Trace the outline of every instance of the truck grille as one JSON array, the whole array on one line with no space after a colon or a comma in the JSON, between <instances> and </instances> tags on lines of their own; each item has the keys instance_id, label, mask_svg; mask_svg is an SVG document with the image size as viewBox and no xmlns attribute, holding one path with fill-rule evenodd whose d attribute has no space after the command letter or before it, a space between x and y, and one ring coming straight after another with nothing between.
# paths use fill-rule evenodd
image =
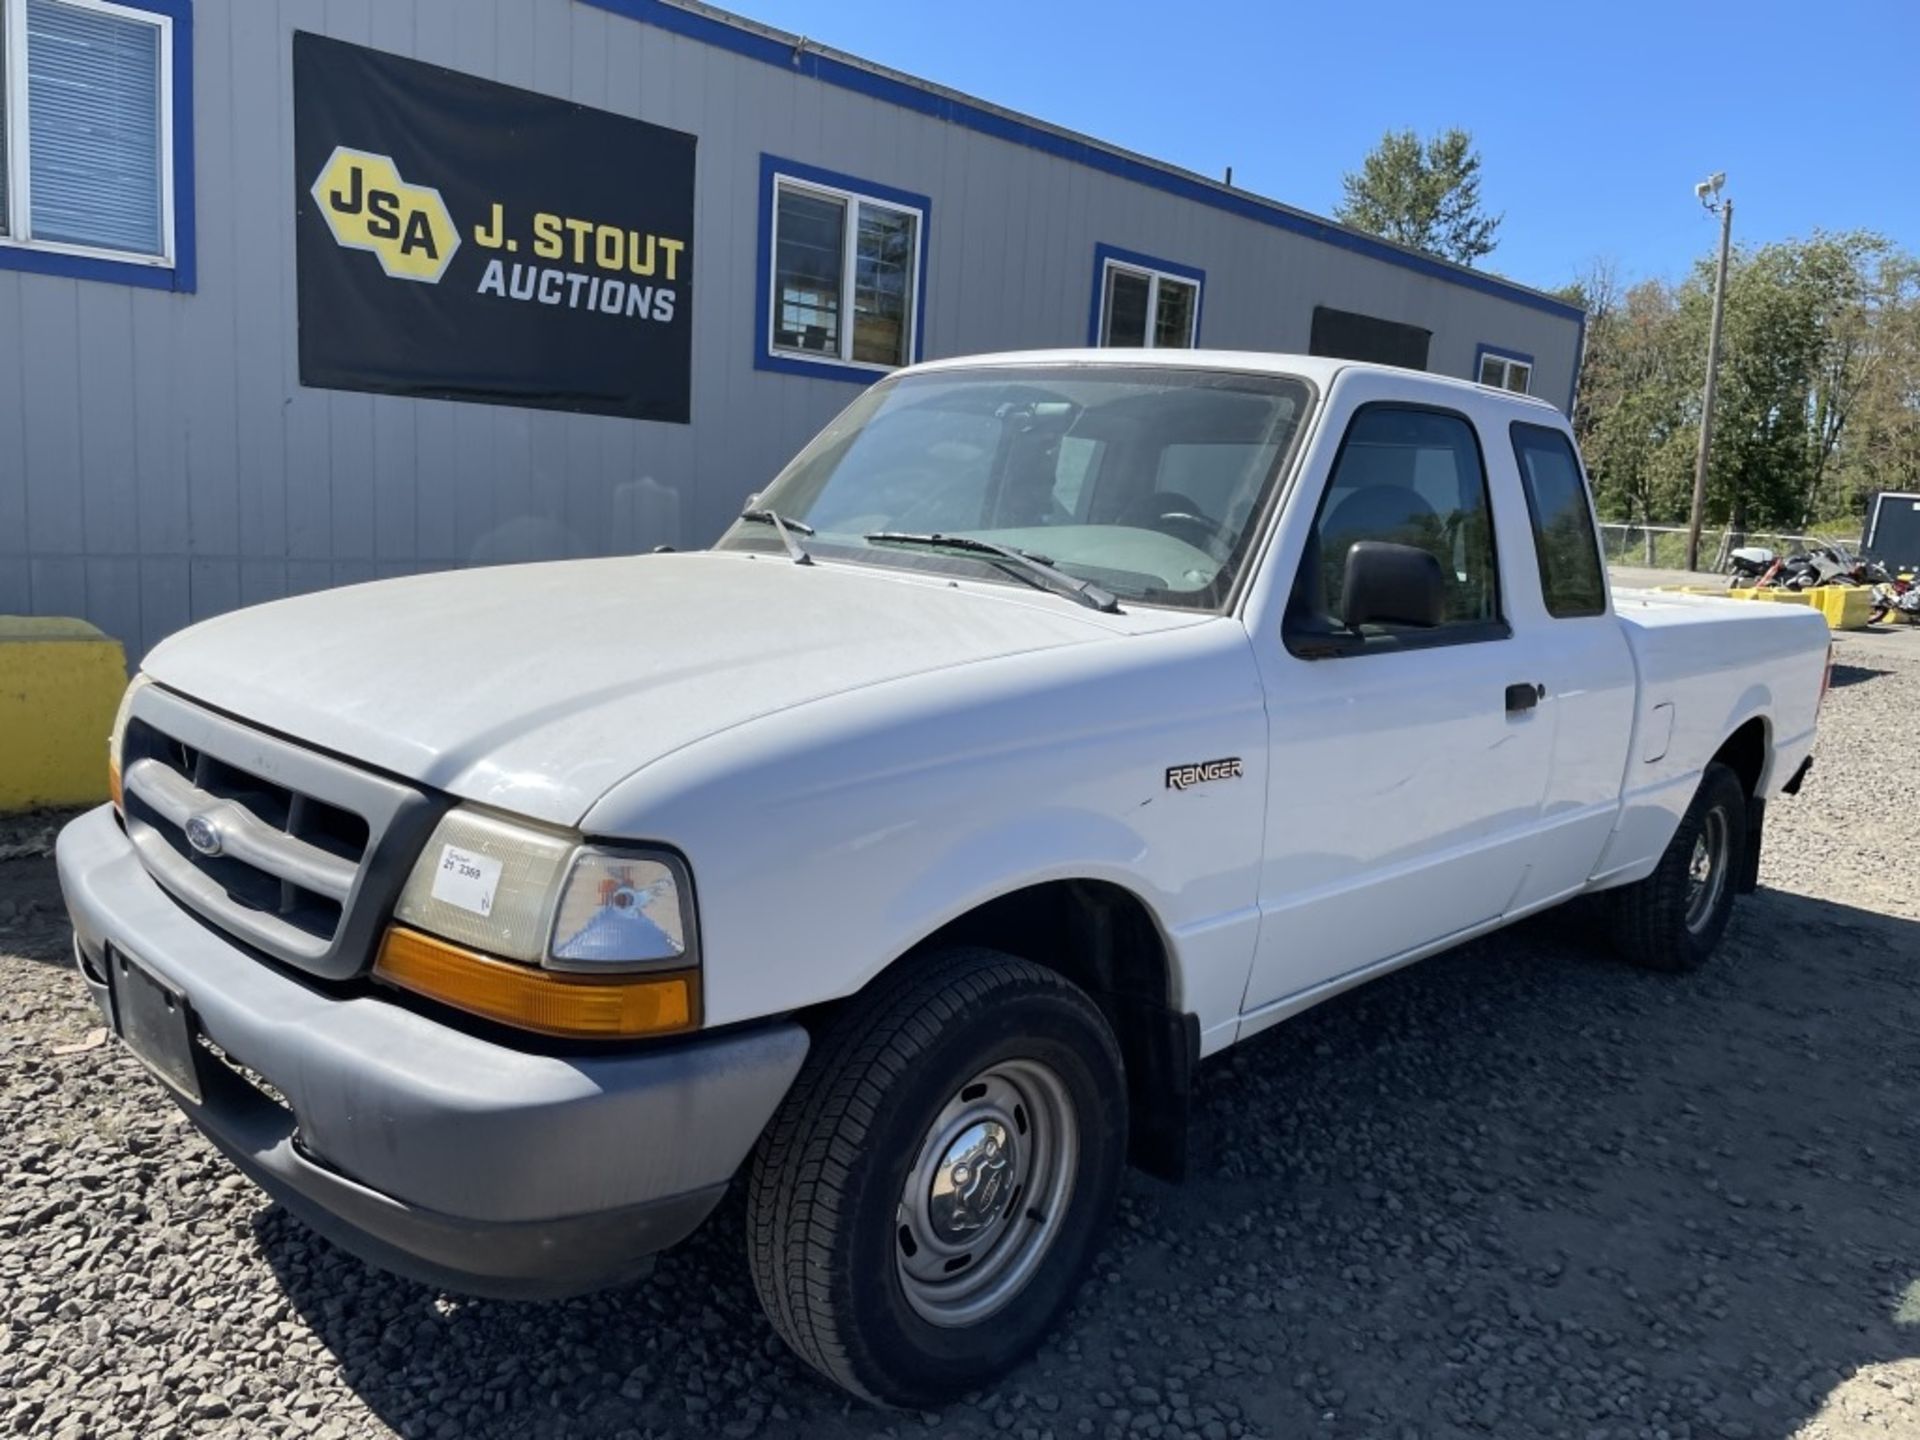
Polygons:
<instances>
[{"instance_id":1,"label":"truck grille","mask_svg":"<svg viewBox=\"0 0 1920 1440\"><path fill-rule=\"evenodd\" d=\"M425 792L274 737L149 685L136 696L123 747L123 789L128 833L149 873L179 901L222 930L275 958L330 978L345 978L363 970L415 856L443 805Z\"/></svg>"}]
</instances>

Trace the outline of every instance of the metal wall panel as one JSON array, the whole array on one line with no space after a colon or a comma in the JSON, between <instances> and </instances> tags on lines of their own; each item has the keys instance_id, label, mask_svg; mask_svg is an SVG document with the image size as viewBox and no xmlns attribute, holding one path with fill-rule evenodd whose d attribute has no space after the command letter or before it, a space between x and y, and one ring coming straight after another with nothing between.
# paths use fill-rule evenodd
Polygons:
<instances>
[{"instance_id":1,"label":"metal wall panel","mask_svg":"<svg viewBox=\"0 0 1920 1440\"><path fill-rule=\"evenodd\" d=\"M1201 341L1227 349L1304 350L1315 303L1380 315L1431 329L1434 370L1469 378L1481 344L1533 355L1535 391L1564 405L1579 344L1576 322L980 133L570 0L197 0L193 10L199 290L191 295L0 270L0 610L83 614L139 653L190 620L295 592L439 567L704 544L807 437L858 393L855 384L754 368L760 155L769 153L928 196L925 355L1085 343L1096 245L1104 243L1205 270ZM695 133L698 143L693 424L685 426L306 389L297 382L290 34L314 30Z\"/></svg>"}]
</instances>

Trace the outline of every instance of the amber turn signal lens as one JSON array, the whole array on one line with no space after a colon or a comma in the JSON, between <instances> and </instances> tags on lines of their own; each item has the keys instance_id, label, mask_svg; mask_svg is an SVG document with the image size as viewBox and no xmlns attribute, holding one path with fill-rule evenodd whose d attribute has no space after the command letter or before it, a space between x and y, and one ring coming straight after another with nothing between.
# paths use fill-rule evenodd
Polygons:
<instances>
[{"instance_id":1,"label":"amber turn signal lens","mask_svg":"<svg viewBox=\"0 0 1920 1440\"><path fill-rule=\"evenodd\" d=\"M108 765L108 783L110 799L115 810L124 813L124 804L122 780L120 766L110 758Z\"/></svg>"},{"instance_id":2,"label":"amber turn signal lens","mask_svg":"<svg viewBox=\"0 0 1920 1440\"><path fill-rule=\"evenodd\" d=\"M617 1039L669 1033L690 1029L695 1022L694 977L688 972L591 978L559 975L524 964L497 960L397 924L386 931L375 966L375 977L414 993L500 1023L555 1037Z\"/></svg>"}]
</instances>

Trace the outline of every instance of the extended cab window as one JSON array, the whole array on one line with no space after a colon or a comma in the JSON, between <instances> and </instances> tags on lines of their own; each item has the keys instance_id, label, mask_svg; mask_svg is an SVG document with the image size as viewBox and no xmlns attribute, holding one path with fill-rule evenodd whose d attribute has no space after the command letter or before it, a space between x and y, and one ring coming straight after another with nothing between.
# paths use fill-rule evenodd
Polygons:
<instances>
[{"instance_id":1,"label":"extended cab window","mask_svg":"<svg viewBox=\"0 0 1920 1440\"><path fill-rule=\"evenodd\" d=\"M1468 420L1455 413L1390 405L1370 405L1358 412L1349 427L1323 495L1290 599L1285 632L1291 648L1339 640L1366 648L1395 648L1410 644L1493 638L1506 633L1500 622L1495 547L1485 473L1476 433ZM1357 542L1370 540L1419 547L1437 558L1445 591L1442 623L1433 629L1369 623L1353 634L1340 619L1348 553Z\"/></svg>"},{"instance_id":2,"label":"extended cab window","mask_svg":"<svg viewBox=\"0 0 1920 1440\"><path fill-rule=\"evenodd\" d=\"M1586 487L1575 450L1563 432L1545 427L1515 422L1510 431L1530 515L1543 595L1548 613L1558 619L1604 614L1605 590Z\"/></svg>"}]
</instances>

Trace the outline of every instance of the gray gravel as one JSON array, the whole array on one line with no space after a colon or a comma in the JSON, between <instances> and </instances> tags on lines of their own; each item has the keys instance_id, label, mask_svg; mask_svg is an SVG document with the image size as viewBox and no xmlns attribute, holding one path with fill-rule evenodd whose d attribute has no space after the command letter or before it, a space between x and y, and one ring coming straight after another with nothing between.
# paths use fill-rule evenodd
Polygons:
<instances>
[{"instance_id":1,"label":"gray gravel","mask_svg":"<svg viewBox=\"0 0 1920 1440\"><path fill-rule=\"evenodd\" d=\"M734 1203L634 1289L548 1307L450 1299L367 1270L308 1233L230 1172L96 1023L66 960L68 942L39 823L0 826L0 963L0 1436L642 1436L1387 1437L1859 1437L1920 1434L1920 1221L1910 1200L1920 1165L1920 887L1913 882L1920 829L1920 631L1845 638L1812 784L1775 808L1761 894L1743 904L1716 965L1678 980L1630 972L1590 943L1591 915L1564 911L1335 1000L1211 1065L1204 1076L1194 1178L1182 1189L1131 1176L1116 1230L1080 1303L1042 1355L990 1392L934 1415L856 1408L789 1360L752 1303Z\"/></svg>"}]
</instances>

